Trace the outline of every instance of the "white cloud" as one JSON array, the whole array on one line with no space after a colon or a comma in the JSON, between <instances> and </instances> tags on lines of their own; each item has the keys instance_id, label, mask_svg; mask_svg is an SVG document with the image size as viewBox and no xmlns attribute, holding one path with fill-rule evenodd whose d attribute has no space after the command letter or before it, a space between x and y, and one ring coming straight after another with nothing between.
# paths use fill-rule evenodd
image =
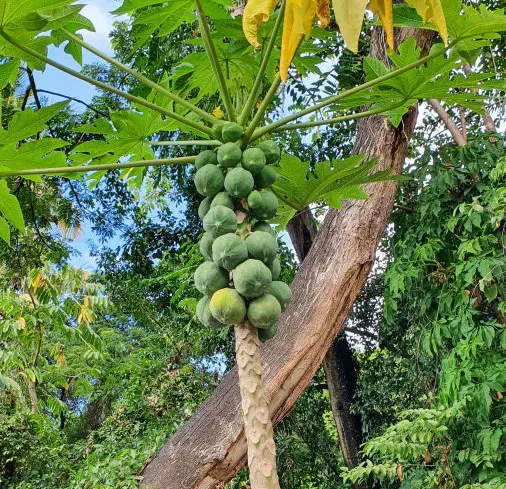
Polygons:
<instances>
[{"instance_id":1,"label":"white cloud","mask_svg":"<svg viewBox=\"0 0 506 489\"><path fill-rule=\"evenodd\" d=\"M89 0L87 4L82 11L83 15L90 19L93 24L94 24L96 32L83 31L85 41L97 48L111 55L112 52L109 35L113 27L113 21L117 19L112 16L107 9L113 7L110 1L93 0ZM109 4L108 8L105 7L105 3Z\"/></svg>"}]
</instances>

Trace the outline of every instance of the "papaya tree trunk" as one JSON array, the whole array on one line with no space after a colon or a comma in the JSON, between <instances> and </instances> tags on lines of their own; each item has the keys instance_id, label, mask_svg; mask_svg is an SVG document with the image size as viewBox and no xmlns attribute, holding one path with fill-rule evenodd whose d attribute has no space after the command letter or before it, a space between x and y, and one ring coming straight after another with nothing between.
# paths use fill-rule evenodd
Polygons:
<instances>
[{"instance_id":1,"label":"papaya tree trunk","mask_svg":"<svg viewBox=\"0 0 506 489\"><path fill-rule=\"evenodd\" d=\"M273 435L273 429L263 382L258 333L257 329L251 325L247 320L235 326L236 357L242 410L247 447L249 474L251 489L279 489L279 484L276 466L276 450Z\"/></svg>"},{"instance_id":2,"label":"papaya tree trunk","mask_svg":"<svg viewBox=\"0 0 506 489\"><path fill-rule=\"evenodd\" d=\"M273 424L279 422L288 412L309 383L336 337L342 332L345 321L355 300L364 284L375 257L377 245L385 230L394 202L397 186L397 182L387 181L367 186L369 200L347 202L340 211L329 211L313 243L292 284L293 299L281 317L277 335L261 347L266 395ZM237 367L233 367L214 392L184 425L164 446L143 472L143 485L152 489L213 489L231 480L246 461L247 449L243 426ZM400 173L417 117L417 110L413 106L404 117L398 128L394 128L379 115L359 120L354 152L377 158L376 170L392 169L394 173ZM433 33L424 29L403 29L397 42L413 36L424 52L432 42ZM382 34L374 29L371 54L385 53L385 45Z\"/></svg>"}]
</instances>

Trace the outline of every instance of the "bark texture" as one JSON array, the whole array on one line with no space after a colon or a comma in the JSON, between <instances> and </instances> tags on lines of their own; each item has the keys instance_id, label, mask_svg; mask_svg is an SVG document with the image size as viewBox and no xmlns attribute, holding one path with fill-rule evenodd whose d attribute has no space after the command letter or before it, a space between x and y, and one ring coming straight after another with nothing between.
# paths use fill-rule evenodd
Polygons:
<instances>
[{"instance_id":1,"label":"bark texture","mask_svg":"<svg viewBox=\"0 0 506 489\"><path fill-rule=\"evenodd\" d=\"M305 260L302 264L292 284L293 299L281 318L277 335L261 347L264 379L272 422L276 423L288 413L296 400L305 389L324 358L333 341L342 330L348 314L366 279L375 257L376 247L386 227L393 204L397 186L396 182L383 182L368 186L369 200L348 202L341 211L329 211ZM212 395L165 445L143 472L143 486L156 489L213 489L230 480L245 463L247 450L243 427L237 368L228 373ZM354 152L378 157L377 170L392 168L396 174L400 172L416 119L416 109L412 108L404 118L397 130L378 116L359 120ZM401 38L414 37L425 49L432 39L430 31L405 29ZM373 35L372 56L385 51L384 39L376 31Z\"/></svg>"},{"instance_id":2,"label":"bark texture","mask_svg":"<svg viewBox=\"0 0 506 489\"><path fill-rule=\"evenodd\" d=\"M357 378L356 362L346 337L342 336L335 340L325 356L323 364L327 382L331 407L339 438L339 442L346 466L351 469L359 465L360 461L360 447L362 440L362 427L360 415L351 412L350 407L356 390Z\"/></svg>"},{"instance_id":3,"label":"bark texture","mask_svg":"<svg viewBox=\"0 0 506 489\"><path fill-rule=\"evenodd\" d=\"M276 449L273 436L273 429L263 383L259 344L258 331L247 320L235 327L236 357L241 397L242 412L244 420L245 433L247 441L247 447L249 474L252 489L279 489L279 484L276 465Z\"/></svg>"},{"instance_id":4,"label":"bark texture","mask_svg":"<svg viewBox=\"0 0 506 489\"><path fill-rule=\"evenodd\" d=\"M356 467L360 462L360 447L362 440L362 427L360 415L351 413L350 406L356 391L357 374L356 369L356 363L351 349L345 336L342 335L335 339L325 356L323 364L332 412L338 435L339 443L345 464L350 469ZM312 245L317 233L316 225L309 209L305 210L297 215L288 223L287 230L299 260L302 263Z\"/></svg>"}]
</instances>

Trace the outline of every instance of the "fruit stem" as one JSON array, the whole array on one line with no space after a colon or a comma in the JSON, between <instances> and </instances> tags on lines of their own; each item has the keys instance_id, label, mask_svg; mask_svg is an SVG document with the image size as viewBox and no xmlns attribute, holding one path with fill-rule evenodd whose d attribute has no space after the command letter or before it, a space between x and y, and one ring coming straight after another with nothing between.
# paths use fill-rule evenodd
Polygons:
<instances>
[{"instance_id":1,"label":"fruit stem","mask_svg":"<svg viewBox=\"0 0 506 489\"><path fill-rule=\"evenodd\" d=\"M236 122L236 117L234 108L217 55L212 38L209 26L200 0L195 0L198 14L198 19L204 45L207 54L216 78L221 96L230 121Z\"/></svg>"},{"instance_id":2,"label":"fruit stem","mask_svg":"<svg viewBox=\"0 0 506 489\"><path fill-rule=\"evenodd\" d=\"M262 61L252 89L239 119L240 124L244 125L249 118L259 94L260 89L264 74L268 65L270 58L282 21L285 8L285 0L283 0L281 4L275 24L268 43L262 58Z\"/></svg>"},{"instance_id":3,"label":"fruit stem","mask_svg":"<svg viewBox=\"0 0 506 489\"><path fill-rule=\"evenodd\" d=\"M247 442L249 474L251 489L279 489L279 483L276 465L276 451L273 434L273 429L263 382L258 333L257 329L247 321L235 325L236 354L245 434Z\"/></svg>"}]
</instances>

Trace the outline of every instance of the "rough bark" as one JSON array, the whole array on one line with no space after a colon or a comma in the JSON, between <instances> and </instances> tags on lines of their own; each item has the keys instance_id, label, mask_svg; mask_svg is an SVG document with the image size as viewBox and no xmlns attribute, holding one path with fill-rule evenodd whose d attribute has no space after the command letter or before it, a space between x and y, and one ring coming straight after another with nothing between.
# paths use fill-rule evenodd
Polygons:
<instances>
[{"instance_id":1,"label":"rough bark","mask_svg":"<svg viewBox=\"0 0 506 489\"><path fill-rule=\"evenodd\" d=\"M356 383L357 379L356 366L352 351L345 336L342 335L335 339L325 356L323 364L332 412L338 435L339 443L345 464L350 469L356 467L360 462L360 447L362 439L362 427L360 415L351 413L350 406L356 391ZM302 263L312 245L317 233L317 229L309 209L308 208L294 217L286 227L299 261Z\"/></svg>"},{"instance_id":2,"label":"rough bark","mask_svg":"<svg viewBox=\"0 0 506 489\"><path fill-rule=\"evenodd\" d=\"M248 321L244 322L234 327L235 333L236 355L239 383L241 394L241 403L244 422L244 427L247 443L248 463L251 487L253 489L279 489L279 484L276 463L276 449L273 436L273 429L262 379L262 368L260 354L258 332Z\"/></svg>"},{"instance_id":3,"label":"rough bark","mask_svg":"<svg viewBox=\"0 0 506 489\"><path fill-rule=\"evenodd\" d=\"M386 227L393 206L397 183L389 181L370 185L367 189L370 196L369 200L348 202L340 212L332 210L328 213L308 254L292 283L293 299L281 318L277 335L261 347L264 378L272 422L277 423L290 411L294 403L307 386L334 340L343 329L345 320L366 279L375 257L377 245ZM228 373L212 395L165 445L143 472L143 486L156 489L213 489L234 477L246 460L246 442L244 437L237 372L236 367ZM378 157L377 170L392 168L395 173L400 172L418 112L413 107L396 130L381 117L364 118L358 124L355 152ZM432 38L430 31L404 29L401 37L414 37L425 48ZM373 38L373 55L385 51L385 44L376 32Z\"/></svg>"},{"instance_id":4,"label":"rough bark","mask_svg":"<svg viewBox=\"0 0 506 489\"><path fill-rule=\"evenodd\" d=\"M323 364L326 376L331 407L339 438L339 442L345 464L350 470L360 464L360 447L362 440L362 427L360 415L351 412L350 407L356 390L357 378L356 362L346 337L342 336L335 340L325 356Z\"/></svg>"}]
</instances>

